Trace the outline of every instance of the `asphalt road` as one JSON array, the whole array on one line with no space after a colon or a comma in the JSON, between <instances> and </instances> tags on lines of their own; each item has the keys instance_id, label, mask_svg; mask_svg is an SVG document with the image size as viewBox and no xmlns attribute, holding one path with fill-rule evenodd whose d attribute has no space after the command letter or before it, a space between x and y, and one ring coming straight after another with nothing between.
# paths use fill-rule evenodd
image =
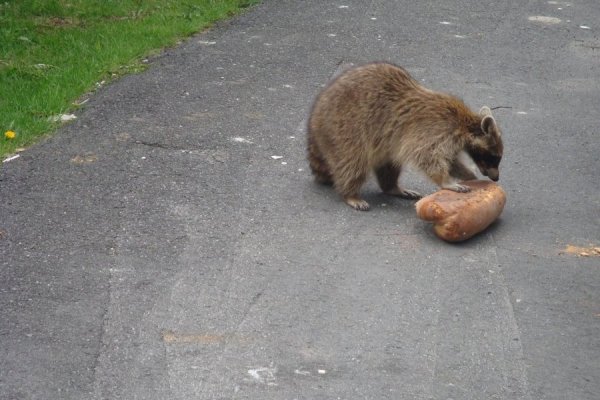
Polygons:
<instances>
[{"instance_id":1,"label":"asphalt road","mask_svg":"<svg viewBox=\"0 0 600 400\"><path fill-rule=\"evenodd\" d=\"M600 99L600 3L594 0L509 2L495 1L269 1L151 60L147 72L124 78L96 92L74 122L1 167L0 180L0 399L600 399L600 259L562 252L569 245L585 247L600 245L599 119ZM499 179L509 198L500 222L466 244L448 245L435 238L427 225L416 218L412 202L383 196L371 180L364 192L373 210L359 213L344 205L330 188L313 184L305 158L305 122L313 97L341 65L385 59L404 66L427 86L458 95L474 108L490 104L504 133L505 154ZM436 188L415 172L402 179L407 187L425 192Z\"/></svg>"}]
</instances>

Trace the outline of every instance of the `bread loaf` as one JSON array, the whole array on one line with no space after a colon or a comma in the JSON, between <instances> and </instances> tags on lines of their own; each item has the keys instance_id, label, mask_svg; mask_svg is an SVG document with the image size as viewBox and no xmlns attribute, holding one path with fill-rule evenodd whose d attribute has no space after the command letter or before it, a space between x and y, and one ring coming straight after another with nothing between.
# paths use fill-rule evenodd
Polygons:
<instances>
[{"instance_id":1,"label":"bread loaf","mask_svg":"<svg viewBox=\"0 0 600 400\"><path fill-rule=\"evenodd\" d=\"M486 229L502 212L506 201L506 194L500 186L491 181L475 180L460 183L472 188L470 192L464 193L458 193L450 190L444 189L423 198L416 203L416 209L418 217L426 221L433 222L435 234L442 239L451 242L463 241Z\"/></svg>"}]
</instances>

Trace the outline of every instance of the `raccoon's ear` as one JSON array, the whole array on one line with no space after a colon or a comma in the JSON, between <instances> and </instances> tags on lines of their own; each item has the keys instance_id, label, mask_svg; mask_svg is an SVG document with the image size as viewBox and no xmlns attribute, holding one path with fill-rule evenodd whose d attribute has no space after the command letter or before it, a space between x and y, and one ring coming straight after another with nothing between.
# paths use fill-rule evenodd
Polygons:
<instances>
[{"instance_id":1,"label":"raccoon's ear","mask_svg":"<svg viewBox=\"0 0 600 400\"><path fill-rule=\"evenodd\" d=\"M491 135L500 136L500 132L497 127L496 122L493 116L491 114L483 117L481 121L481 129L485 135Z\"/></svg>"},{"instance_id":2,"label":"raccoon's ear","mask_svg":"<svg viewBox=\"0 0 600 400\"><path fill-rule=\"evenodd\" d=\"M492 116L492 113L490 107L487 106L483 106L480 110L479 112L480 116L484 117L487 116Z\"/></svg>"}]
</instances>

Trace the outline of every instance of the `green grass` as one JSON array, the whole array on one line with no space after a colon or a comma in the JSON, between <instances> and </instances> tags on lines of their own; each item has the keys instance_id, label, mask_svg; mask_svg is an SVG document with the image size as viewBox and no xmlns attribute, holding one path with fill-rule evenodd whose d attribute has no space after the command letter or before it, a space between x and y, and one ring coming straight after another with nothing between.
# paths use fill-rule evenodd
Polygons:
<instances>
[{"instance_id":1,"label":"green grass","mask_svg":"<svg viewBox=\"0 0 600 400\"><path fill-rule=\"evenodd\" d=\"M172 45L182 38L204 29L214 21L231 16L243 8L259 2L258 0L0 0L0 158L32 143L39 137L52 131L59 124L51 121L52 117L77 109L76 100L94 89L97 82L114 79L124 74L138 72L144 69L143 57L159 49ZM16 133L15 139L7 139L4 134L9 129Z\"/></svg>"}]
</instances>

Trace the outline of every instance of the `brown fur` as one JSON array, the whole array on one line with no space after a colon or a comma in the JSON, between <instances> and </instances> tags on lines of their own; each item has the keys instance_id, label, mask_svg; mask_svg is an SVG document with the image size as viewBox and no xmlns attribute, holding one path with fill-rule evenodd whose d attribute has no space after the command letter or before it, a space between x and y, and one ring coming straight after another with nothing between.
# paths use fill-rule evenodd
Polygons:
<instances>
[{"instance_id":1,"label":"brown fur","mask_svg":"<svg viewBox=\"0 0 600 400\"><path fill-rule=\"evenodd\" d=\"M458 180L475 179L475 175L458 160L459 153L465 151L471 156L483 174L498 180L498 165L503 151L500 133L489 109L485 107L478 113L474 113L459 99L450 95L429 90L418 83L403 68L387 63L372 63L346 71L331 82L318 96L313 106L308 125L308 159L313 174L318 182L331 184L350 206L364 211L369 208L369 204L360 198L360 189L367 179L370 172L374 171L382 190L386 193L407 198L419 198L420 194L397 186L402 166L409 164L419 168L437 185L457 191L467 191L468 187L459 184Z\"/></svg>"}]
</instances>

